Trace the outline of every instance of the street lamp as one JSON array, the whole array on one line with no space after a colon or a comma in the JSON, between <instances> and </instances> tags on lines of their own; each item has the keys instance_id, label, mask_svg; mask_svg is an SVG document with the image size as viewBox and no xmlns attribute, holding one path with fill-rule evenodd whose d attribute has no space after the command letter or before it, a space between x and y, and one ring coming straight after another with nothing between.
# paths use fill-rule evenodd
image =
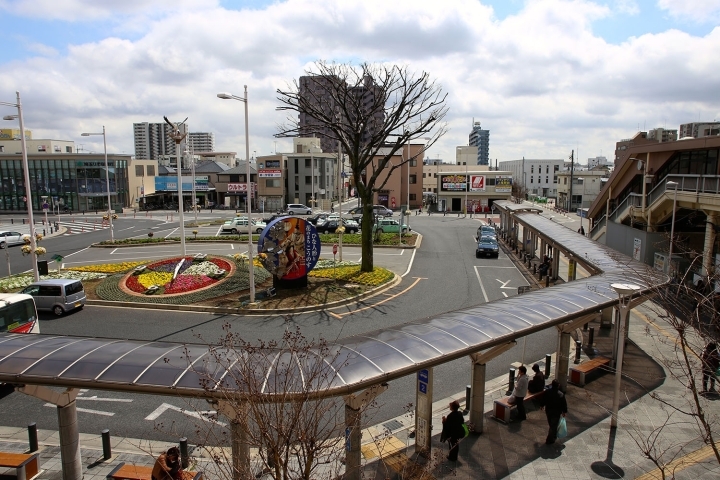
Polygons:
<instances>
[{"instance_id":1,"label":"street lamp","mask_svg":"<svg viewBox=\"0 0 720 480\"><path fill-rule=\"evenodd\" d=\"M103 135L104 151L104 157L106 177L107 198L108 204L108 215L109 221L110 239L114 244L114 237L112 217L113 214L111 202L110 186L109 177L109 171L107 150L106 139L106 131L104 125L101 133L81 133L81 136Z\"/></svg>"},{"instance_id":2,"label":"street lamp","mask_svg":"<svg viewBox=\"0 0 720 480\"><path fill-rule=\"evenodd\" d=\"M36 251L37 245L32 206L32 199L30 186L29 169L23 118L22 113L22 107L20 93L16 91L16 103L0 102L0 105L16 107L18 112L17 115L10 115L3 117L6 120L13 120L17 117L19 122L22 156L24 176L26 204L30 229L30 243L33 253L31 254L34 280L39 281L39 276Z\"/></svg>"},{"instance_id":3,"label":"street lamp","mask_svg":"<svg viewBox=\"0 0 720 480\"><path fill-rule=\"evenodd\" d=\"M620 398L620 392L625 334L625 326L630 308L630 301L634 293L638 292L641 287L633 284L614 283L609 286L618 293L619 301L618 307L620 314L620 318L616 326L615 332L617 337L615 367L615 384L613 402L613 408L611 420L611 428L617 428L618 422L618 414Z\"/></svg>"},{"instance_id":4,"label":"street lamp","mask_svg":"<svg viewBox=\"0 0 720 480\"><path fill-rule=\"evenodd\" d=\"M250 178L250 167L249 144L247 85L244 85L244 97L240 97L229 93L218 93L217 97L223 99L230 99L240 101L244 103L245 113L245 131L246 153L246 183L247 201L246 201L248 221L248 256L250 292L250 303L255 303L254 269L253 264L252 241L251 203L252 193Z\"/></svg>"},{"instance_id":5,"label":"street lamp","mask_svg":"<svg viewBox=\"0 0 720 480\"><path fill-rule=\"evenodd\" d=\"M678 183L673 181L666 181L666 189L671 187L674 188L673 212L672 215L671 226L670 241L668 261L668 274L673 278L672 265L673 246L674 240L674 232L676 212L677 196L677 191Z\"/></svg>"},{"instance_id":6,"label":"street lamp","mask_svg":"<svg viewBox=\"0 0 720 480\"><path fill-rule=\"evenodd\" d=\"M578 177L577 180L582 182L583 186L583 191L580 204L580 223L581 231L583 232L583 236L585 233L583 229L583 214L585 214L584 210L583 209L584 204L585 186L586 186L584 177ZM589 223L589 219L588 221L588 230L590 226Z\"/></svg>"}]
</instances>

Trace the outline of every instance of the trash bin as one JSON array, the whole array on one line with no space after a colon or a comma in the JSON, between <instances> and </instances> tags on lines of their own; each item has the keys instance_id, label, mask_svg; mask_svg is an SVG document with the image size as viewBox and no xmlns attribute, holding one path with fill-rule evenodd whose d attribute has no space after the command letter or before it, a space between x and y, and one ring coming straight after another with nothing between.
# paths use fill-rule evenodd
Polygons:
<instances>
[{"instance_id":1,"label":"trash bin","mask_svg":"<svg viewBox=\"0 0 720 480\"><path fill-rule=\"evenodd\" d=\"M39 260L38 262L37 260L38 271L39 275L48 275L49 272L48 267L48 261L44 260Z\"/></svg>"}]
</instances>

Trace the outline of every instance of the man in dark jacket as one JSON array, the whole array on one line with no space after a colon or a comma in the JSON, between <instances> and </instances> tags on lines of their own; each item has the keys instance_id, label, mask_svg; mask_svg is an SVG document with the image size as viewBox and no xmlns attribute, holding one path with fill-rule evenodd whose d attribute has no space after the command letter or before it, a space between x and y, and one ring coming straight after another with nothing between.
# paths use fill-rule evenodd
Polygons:
<instances>
[{"instance_id":1,"label":"man in dark jacket","mask_svg":"<svg viewBox=\"0 0 720 480\"><path fill-rule=\"evenodd\" d=\"M532 368L534 375L528 386L528 391L531 393L537 393L543 391L545 387L545 378L542 372L541 372L538 364L533 364Z\"/></svg>"},{"instance_id":2,"label":"man in dark jacket","mask_svg":"<svg viewBox=\"0 0 720 480\"><path fill-rule=\"evenodd\" d=\"M464 422L464 418L462 414L459 410L459 403L454 399L449 405L451 412L447 417L443 416L442 419L443 428L441 434L441 441L448 440L450 447L449 454L447 457L448 460L453 462L457 461L459 449L458 443L460 439L464 438L465 434L463 426Z\"/></svg>"},{"instance_id":3,"label":"man in dark jacket","mask_svg":"<svg viewBox=\"0 0 720 480\"><path fill-rule=\"evenodd\" d=\"M706 346L701 355L702 369L702 393L713 392L715 391L715 373L720 365L720 356L717 349L717 345L713 342L709 342ZM708 391L708 379L710 383L710 388Z\"/></svg>"},{"instance_id":4,"label":"man in dark jacket","mask_svg":"<svg viewBox=\"0 0 720 480\"><path fill-rule=\"evenodd\" d=\"M546 444L554 444L557 438L557 431L561 416L565 417L567 413L567 402L563 393L559 389L559 384L557 380L553 380L550 388L543 396L541 400L541 409L545 410L549 428L548 434L546 440Z\"/></svg>"}]
</instances>

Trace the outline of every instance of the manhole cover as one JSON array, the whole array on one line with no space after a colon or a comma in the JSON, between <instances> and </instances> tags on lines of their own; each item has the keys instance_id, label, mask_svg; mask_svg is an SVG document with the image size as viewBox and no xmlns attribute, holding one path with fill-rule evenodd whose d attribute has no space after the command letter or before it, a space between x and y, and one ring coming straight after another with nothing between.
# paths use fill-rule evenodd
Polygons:
<instances>
[{"instance_id":1,"label":"manhole cover","mask_svg":"<svg viewBox=\"0 0 720 480\"><path fill-rule=\"evenodd\" d=\"M390 431L393 431L403 427L402 423L396 420L392 420L388 422L383 424L383 427Z\"/></svg>"}]
</instances>

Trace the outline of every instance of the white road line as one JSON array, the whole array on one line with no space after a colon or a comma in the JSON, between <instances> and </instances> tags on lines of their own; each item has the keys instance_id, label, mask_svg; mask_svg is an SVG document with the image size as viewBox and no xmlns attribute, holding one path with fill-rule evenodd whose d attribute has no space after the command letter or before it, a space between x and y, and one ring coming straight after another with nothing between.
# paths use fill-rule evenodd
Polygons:
<instances>
[{"instance_id":1,"label":"white road line","mask_svg":"<svg viewBox=\"0 0 720 480\"><path fill-rule=\"evenodd\" d=\"M482 281L480 277L479 272L477 267L475 267L475 272L482 291L485 302L486 304L489 300Z\"/></svg>"},{"instance_id":2,"label":"white road line","mask_svg":"<svg viewBox=\"0 0 720 480\"><path fill-rule=\"evenodd\" d=\"M145 418L145 420L152 421L156 420L163 413L168 410L172 410L197 419L209 421L224 427L225 423L213 420L207 417L218 414L214 411L189 411L171 404L163 403L158 408Z\"/></svg>"},{"instance_id":3,"label":"white road line","mask_svg":"<svg viewBox=\"0 0 720 480\"><path fill-rule=\"evenodd\" d=\"M126 399L106 398L94 396L90 397L83 397L79 396L75 398L77 399L75 400L89 400L100 401L111 402L130 403L134 401L131 399Z\"/></svg>"},{"instance_id":4,"label":"white road line","mask_svg":"<svg viewBox=\"0 0 720 480\"><path fill-rule=\"evenodd\" d=\"M406 271L400 276L402 277L406 276L410 271L412 267L417 249L413 249L413 252L408 266Z\"/></svg>"},{"instance_id":5,"label":"white road line","mask_svg":"<svg viewBox=\"0 0 720 480\"><path fill-rule=\"evenodd\" d=\"M77 407L76 410L79 412L91 413L94 414L106 416L113 416L116 414L113 412L108 412ZM43 406L49 407L53 407L57 408L56 404L47 403Z\"/></svg>"}]
</instances>

